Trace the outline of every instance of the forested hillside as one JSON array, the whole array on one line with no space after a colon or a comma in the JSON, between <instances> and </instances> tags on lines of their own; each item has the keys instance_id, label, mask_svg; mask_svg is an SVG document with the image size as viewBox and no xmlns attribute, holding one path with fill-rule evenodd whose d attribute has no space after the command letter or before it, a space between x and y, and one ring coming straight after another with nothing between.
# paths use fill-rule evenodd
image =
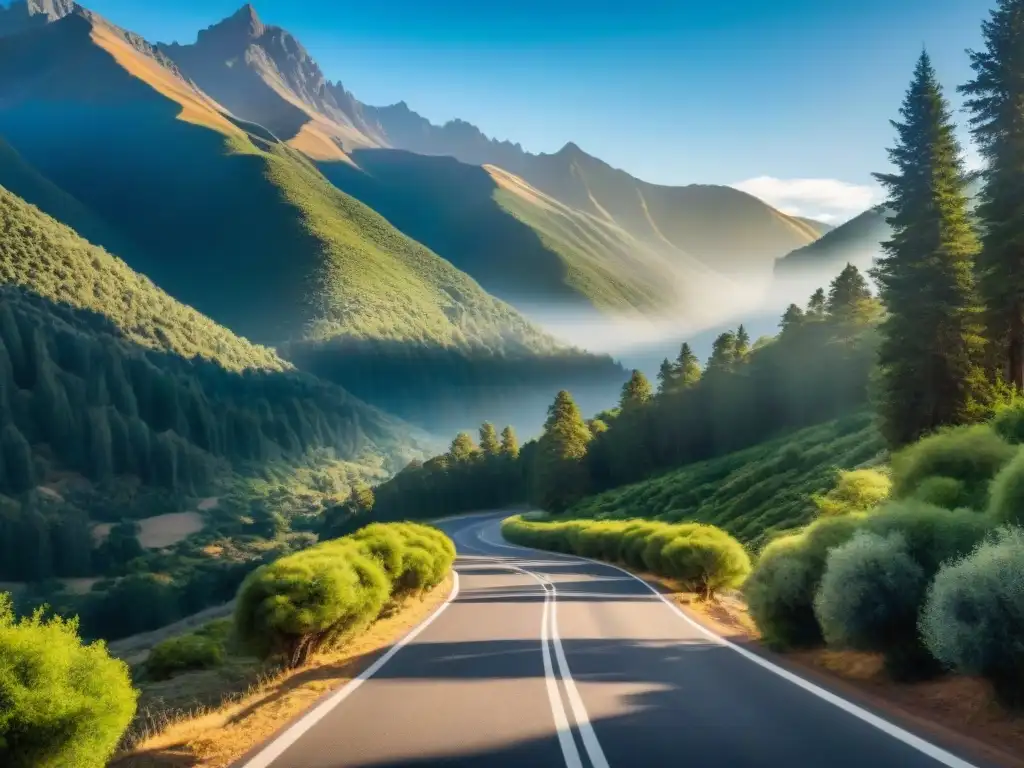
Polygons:
<instances>
[{"instance_id":1,"label":"forested hillside","mask_svg":"<svg viewBox=\"0 0 1024 768\"><path fill-rule=\"evenodd\" d=\"M370 366L397 372L403 386L420 378L421 361L439 358L447 362L422 381L417 402L402 414L417 419L437 411L430 398L467 381L503 380L522 397L548 397L560 387L579 382L571 368L559 369L559 359L581 360L607 392L619 384L624 373L609 361L568 350L439 256L392 227L383 217L330 184L304 156L263 129L224 114L223 108L184 79L164 53L92 13L80 9L50 25L11 37L0 49L0 94L7 105L0 115L0 131L34 173L33 184L19 184L51 213L91 228L93 235L174 297L234 331L265 344L284 345L302 362L316 357L315 369L378 405L390 405L397 400L383 380L366 387L353 370ZM477 414L457 411L444 426L452 428ZM528 375L510 379L504 373L510 359ZM355 350L348 362L335 359L339 350Z\"/></svg>"},{"instance_id":2,"label":"forested hillside","mask_svg":"<svg viewBox=\"0 0 1024 768\"><path fill-rule=\"evenodd\" d=\"M154 627L229 596L239 580L265 556L290 546L292 514L316 510L315 494L299 505L288 498L289 468L313 467L307 481L324 498L348 494L351 482L385 477L419 453L410 427L361 402L338 387L296 371L269 350L252 344L171 298L120 261L0 187L0 579L51 584L44 598L80 613L89 634L115 635ZM211 554L199 555L205 544L182 543L179 554L146 553L139 525L168 516L189 519L185 532L203 529L206 543L221 542ZM161 578L112 581L85 599L53 593L51 578L121 577L130 570L161 573ZM250 488L247 478L271 479L268 491ZM136 600L137 611L119 618L116 608ZM258 500L276 486L275 504Z\"/></svg>"},{"instance_id":3,"label":"forested hillside","mask_svg":"<svg viewBox=\"0 0 1024 768\"><path fill-rule=\"evenodd\" d=\"M719 336L703 369L686 343L675 361L663 361L657 392L638 370L623 387L617 408L586 417L569 392L562 392L549 407L542 437L519 448L511 429L504 448L489 436L494 429L485 424L478 447L467 433L459 434L446 454L412 465L376 489L371 501L353 511L387 519L408 514L429 515L438 509L456 511L528 501L550 512L563 512L595 493L624 486L664 471L736 453L790 431L862 410L867 403L869 378L877 352L880 308L857 269L849 265L832 283L828 292L816 291L805 310L792 305L781 319L779 335L753 346L743 326ZM852 430L871 446L863 460L882 448L878 437L861 419ZM694 477L683 473L679 482L663 480L679 494L676 507L681 513L691 490L680 485ZM814 459L792 456L793 468L831 460L827 454ZM781 491L787 478L780 470L773 484L756 492ZM634 493L625 491L614 499L628 500ZM608 511L598 495L593 503ZM810 453L826 450L812 444Z\"/></svg>"}]
</instances>

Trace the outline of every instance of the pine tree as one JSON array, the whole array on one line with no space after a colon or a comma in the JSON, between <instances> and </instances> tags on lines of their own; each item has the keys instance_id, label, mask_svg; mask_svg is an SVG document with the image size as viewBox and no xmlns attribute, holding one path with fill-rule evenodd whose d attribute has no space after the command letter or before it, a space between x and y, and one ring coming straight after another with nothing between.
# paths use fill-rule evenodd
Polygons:
<instances>
[{"instance_id":1,"label":"pine tree","mask_svg":"<svg viewBox=\"0 0 1024 768\"><path fill-rule=\"evenodd\" d=\"M642 406L648 403L654 395L649 381L641 371L634 369L629 380L622 387L620 398L620 408L625 412Z\"/></svg>"},{"instance_id":2,"label":"pine tree","mask_svg":"<svg viewBox=\"0 0 1024 768\"><path fill-rule=\"evenodd\" d=\"M746 357L750 350L750 337L743 324L740 324L736 332L735 339L735 345L734 350L736 359L741 360Z\"/></svg>"},{"instance_id":3,"label":"pine tree","mask_svg":"<svg viewBox=\"0 0 1024 768\"><path fill-rule=\"evenodd\" d=\"M970 124L981 155L987 161L979 203L975 212L983 224L981 250L977 260L978 287L982 300L990 366L1019 390L1024 389L1024 249L1021 245L1024 240L1024 189L1020 181L1024 176L1024 122L1021 117L1024 100L1024 0L999 0L982 27L985 49L969 52L974 79L959 89L966 95L965 105L972 113Z\"/></svg>"},{"instance_id":4,"label":"pine tree","mask_svg":"<svg viewBox=\"0 0 1024 768\"><path fill-rule=\"evenodd\" d=\"M963 163L950 112L927 53L922 53L901 109L903 121L894 123L898 136L896 146L888 152L897 172L874 175L887 189L893 238L883 244L885 254L874 271L888 314L883 326L879 356L881 383L879 405L885 435L893 446L904 445L939 427L969 422L977 418L988 395L983 371L979 364L982 345L972 279L972 263L978 247L968 213Z\"/></svg>"},{"instance_id":5,"label":"pine tree","mask_svg":"<svg viewBox=\"0 0 1024 768\"><path fill-rule=\"evenodd\" d=\"M826 305L826 311L830 318L842 325L856 325L871 315L872 296L867 282L856 267L849 263L831 283Z\"/></svg>"},{"instance_id":6,"label":"pine tree","mask_svg":"<svg viewBox=\"0 0 1024 768\"><path fill-rule=\"evenodd\" d=\"M780 330L784 333L802 325L804 321L804 312L797 304L790 304L783 315L780 322Z\"/></svg>"},{"instance_id":7,"label":"pine tree","mask_svg":"<svg viewBox=\"0 0 1024 768\"><path fill-rule=\"evenodd\" d=\"M534 500L542 508L555 513L563 511L587 492L589 485L589 479L584 461L591 436L577 406L569 393L564 390L559 392L553 404L549 407L543 435L538 441L534 469Z\"/></svg>"},{"instance_id":8,"label":"pine tree","mask_svg":"<svg viewBox=\"0 0 1024 768\"><path fill-rule=\"evenodd\" d=\"M504 428L501 435L501 453L506 456L516 460L519 456L520 450L517 436L513 427L509 425Z\"/></svg>"},{"instance_id":9,"label":"pine tree","mask_svg":"<svg viewBox=\"0 0 1024 768\"><path fill-rule=\"evenodd\" d=\"M664 395L675 390L675 384L678 374L675 366L666 357L661 364L657 375L658 385L658 395Z\"/></svg>"},{"instance_id":10,"label":"pine tree","mask_svg":"<svg viewBox=\"0 0 1024 768\"><path fill-rule=\"evenodd\" d=\"M677 375L677 384L680 389L684 389L689 388L696 384L701 379L701 367L698 359L692 350L689 344L684 342L681 346L680 351L675 363Z\"/></svg>"},{"instance_id":11,"label":"pine tree","mask_svg":"<svg viewBox=\"0 0 1024 768\"><path fill-rule=\"evenodd\" d=\"M708 372L720 372L730 370L735 360L736 344L736 337L734 333L730 332L724 332L717 337L713 343L712 352L707 364L706 368Z\"/></svg>"},{"instance_id":12,"label":"pine tree","mask_svg":"<svg viewBox=\"0 0 1024 768\"><path fill-rule=\"evenodd\" d=\"M823 288L818 288L809 299L806 314L807 319L822 319L825 314L826 297Z\"/></svg>"},{"instance_id":13,"label":"pine tree","mask_svg":"<svg viewBox=\"0 0 1024 768\"><path fill-rule=\"evenodd\" d=\"M484 422L479 429L480 448L486 456L495 456L501 454L501 447L496 430L493 424L489 422Z\"/></svg>"},{"instance_id":14,"label":"pine tree","mask_svg":"<svg viewBox=\"0 0 1024 768\"><path fill-rule=\"evenodd\" d=\"M473 441L472 437L466 432L460 432L452 441L448 454L451 462L458 463L470 461L478 454L479 450Z\"/></svg>"}]
</instances>

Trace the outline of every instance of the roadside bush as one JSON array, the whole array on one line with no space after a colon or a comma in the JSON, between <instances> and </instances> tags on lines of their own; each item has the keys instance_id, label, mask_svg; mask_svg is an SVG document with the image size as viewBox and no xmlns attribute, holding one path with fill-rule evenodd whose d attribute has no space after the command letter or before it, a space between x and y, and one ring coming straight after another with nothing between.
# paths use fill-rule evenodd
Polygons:
<instances>
[{"instance_id":1,"label":"roadside bush","mask_svg":"<svg viewBox=\"0 0 1024 768\"><path fill-rule=\"evenodd\" d=\"M386 524L375 523L362 528L347 538L361 545L365 552L379 563L391 581L395 581L401 577L403 566L403 558L405 547L402 536L393 527Z\"/></svg>"},{"instance_id":2,"label":"roadside bush","mask_svg":"<svg viewBox=\"0 0 1024 768\"><path fill-rule=\"evenodd\" d=\"M627 531L620 546L620 557L622 562L635 569L641 570L646 567L643 556L651 537L660 532L667 532L671 524L666 523L646 521Z\"/></svg>"},{"instance_id":3,"label":"roadside bush","mask_svg":"<svg viewBox=\"0 0 1024 768\"><path fill-rule=\"evenodd\" d=\"M887 503L874 514L865 517L861 526L864 530L884 537L895 533L903 537L909 556L922 567L929 581L945 562L961 557L974 549L992 528L990 521L985 516L968 509L948 510L914 500Z\"/></svg>"},{"instance_id":4,"label":"roadside bush","mask_svg":"<svg viewBox=\"0 0 1024 768\"><path fill-rule=\"evenodd\" d=\"M765 547L753 571L744 584L744 592L750 613L766 642L775 647L785 649L816 646L824 641L814 610L814 602L830 550L844 543L853 536L861 519L860 515L820 518L801 533L775 539Z\"/></svg>"},{"instance_id":5,"label":"roadside bush","mask_svg":"<svg viewBox=\"0 0 1024 768\"><path fill-rule=\"evenodd\" d=\"M288 665L293 667L303 665L313 653L329 648L374 620L391 594L391 583L382 567L353 541L336 540L285 557L258 569L248 576L239 590L235 613L235 624L238 638L261 657L282 656Z\"/></svg>"},{"instance_id":6,"label":"roadside bush","mask_svg":"<svg viewBox=\"0 0 1024 768\"><path fill-rule=\"evenodd\" d=\"M15 619L9 595L0 595L0 764L14 768L100 768L105 765L135 713L138 692L132 688L127 665L110 657L103 642L83 644L78 636L77 621L43 617L41 611L29 618Z\"/></svg>"},{"instance_id":7,"label":"roadside bush","mask_svg":"<svg viewBox=\"0 0 1024 768\"><path fill-rule=\"evenodd\" d=\"M990 423L997 434L1010 443L1016 445L1024 444L1024 401L1019 400L998 408Z\"/></svg>"},{"instance_id":8,"label":"roadside bush","mask_svg":"<svg viewBox=\"0 0 1024 768\"><path fill-rule=\"evenodd\" d=\"M399 597L423 592L436 586L442 582L450 570L455 558L455 547L449 538L437 529L413 523L390 524L394 530L402 539L403 557L401 574L395 582L395 594Z\"/></svg>"},{"instance_id":9,"label":"roadside bush","mask_svg":"<svg viewBox=\"0 0 1024 768\"><path fill-rule=\"evenodd\" d=\"M153 647L145 663L145 670L148 677L153 680L165 680L180 672L212 668L222 665L226 656L223 641L196 632L166 639Z\"/></svg>"},{"instance_id":10,"label":"roadside bush","mask_svg":"<svg viewBox=\"0 0 1024 768\"><path fill-rule=\"evenodd\" d=\"M909 553L905 539L898 532L884 536L861 530L850 541L830 551L815 603L815 612L827 644L859 650L884 653L887 671L897 679L914 679L928 676L938 670L938 666L919 640L917 623L929 576Z\"/></svg>"},{"instance_id":11,"label":"roadside bush","mask_svg":"<svg viewBox=\"0 0 1024 768\"><path fill-rule=\"evenodd\" d=\"M739 586L750 573L751 565L749 557L741 544L725 532L711 526L701 526L696 530L681 533L662 550L660 556L664 569L661 573L679 580L686 590L696 592L705 598L711 598L718 590Z\"/></svg>"},{"instance_id":12,"label":"roadside bush","mask_svg":"<svg viewBox=\"0 0 1024 768\"><path fill-rule=\"evenodd\" d=\"M1006 705L1017 708L1024 707L1024 604L1024 530L1016 527L999 530L993 539L982 544L970 555L941 569L928 592L920 626L925 644L937 659L959 672L983 676L991 682L998 698Z\"/></svg>"},{"instance_id":13,"label":"roadside bush","mask_svg":"<svg viewBox=\"0 0 1024 768\"><path fill-rule=\"evenodd\" d=\"M918 489L928 478L937 477L953 478L963 484L966 504L976 509L985 510L990 480L1016 455L1016 449L1008 443L987 424L947 429L925 438L895 454L892 460L893 498L905 498L915 495Z\"/></svg>"},{"instance_id":14,"label":"roadside bush","mask_svg":"<svg viewBox=\"0 0 1024 768\"><path fill-rule=\"evenodd\" d=\"M659 575L678 579L685 588L710 598L718 589L739 585L750 571L749 557L740 543L724 531L713 526L693 523L672 524L648 521L611 521L583 520L548 522L526 521L514 516L503 523L502 532L508 539L527 546L543 549L551 542L568 543L574 548L572 554L610 561L620 561L636 569L645 569ZM557 535L543 529L558 530Z\"/></svg>"},{"instance_id":15,"label":"roadside bush","mask_svg":"<svg viewBox=\"0 0 1024 768\"><path fill-rule=\"evenodd\" d=\"M937 476L927 478L918 485L911 497L925 503L951 510L967 506L971 502L971 498L963 482L950 477Z\"/></svg>"},{"instance_id":16,"label":"roadside bush","mask_svg":"<svg viewBox=\"0 0 1024 768\"><path fill-rule=\"evenodd\" d=\"M701 527L697 524L689 524L669 525L646 536L644 547L640 553L640 559L645 569L651 573L667 575L668 569L663 554L668 545L680 537L684 537L695 530Z\"/></svg>"},{"instance_id":17,"label":"roadside bush","mask_svg":"<svg viewBox=\"0 0 1024 768\"><path fill-rule=\"evenodd\" d=\"M999 523L1007 523L1015 525L1024 525L1024 449L1021 449L1010 463L1003 468L992 482L990 489L990 500L989 511L995 521Z\"/></svg>"},{"instance_id":18,"label":"roadside bush","mask_svg":"<svg viewBox=\"0 0 1024 768\"><path fill-rule=\"evenodd\" d=\"M858 512L865 512L877 506L889 496L892 484L889 476L872 468L840 472L836 486L825 495L813 496L812 500L821 516L835 516Z\"/></svg>"}]
</instances>

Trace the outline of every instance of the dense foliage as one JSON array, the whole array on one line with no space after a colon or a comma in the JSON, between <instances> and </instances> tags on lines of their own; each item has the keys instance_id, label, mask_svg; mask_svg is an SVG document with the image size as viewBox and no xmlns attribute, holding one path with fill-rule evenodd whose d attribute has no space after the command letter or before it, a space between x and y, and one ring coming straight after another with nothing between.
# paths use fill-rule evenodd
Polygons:
<instances>
[{"instance_id":1,"label":"dense foliage","mask_svg":"<svg viewBox=\"0 0 1024 768\"><path fill-rule=\"evenodd\" d=\"M616 508L616 491L594 497L594 493L632 483L659 471L727 455L785 432L861 408L867 399L867 382L873 355L873 329L878 309L857 269L848 266L832 283L828 294L820 290L805 312L792 306L782 319L780 336L753 349L743 327L719 337L702 375L689 345L683 344L677 360L664 362L657 393L640 371L634 371L622 387L619 406L585 421L571 394L563 390L550 406L542 437L526 444L518 455L452 451L421 464L414 463L375 490L374 519L396 519L406 514L450 513L530 501L553 513L575 506L583 514L588 507ZM760 489L763 494L783 492L794 476L816 467L825 455L806 456L795 443L779 460L770 489ZM856 452L860 461L869 460L881 447L872 434L839 449ZM868 426L856 416L842 428L852 433ZM811 488L812 492L828 489L828 478ZM655 514L646 510L622 510L622 514Z\"/></svg>"},{"instance_id":2,"label":"dense foliage","mask_svg":"<svg viewBox=\"0 0 1024 768\"><path fill-rule=\"evenodd\" d=\"M533 547L621 563L676 580L683 588L710 599L719 590L739 586L750 571L750 559L743 547L737 540L713 526L694 524L669 525L636 520L606 521L578 520L565 521L549 520L531 520L515 515L502 523L502 534L511 541Z\"/></svg>"},{"instance_id":3,"label":"dense foliage","mask_svg":"<svg viewBox=\"0 0 1024 768\"><path fill-rule=\"evenodd\" d=\"M1007 704L1018 707L1024 705L1024 651L1020 639L1024 633L1024 529L1010 528L999 532L997 536L981 545L969 555L942 568L931 586L921 618L921 629L926 646L938 660L962 673L983 675L993 683L997 695Z\"/></svg>"},{"instance_id":4,"label":"dense foliage","mask_svg":"<svg viewBox=\"0 0 1024 768\"><path fill-rule=\"evenodd\" d=\"M11 768L102 768L112 753L135 711L137 695L131 685L127 664L111 658L102 642L83 645L78 636L76 622L44 617L41 612L19 620L15 619L8 595L0 594L0 719L0 763Z\"/></svg>"},{"instance_id":5,"label":"dense foliage","mask_svg":"<svg viewBox=\"0 0 1024 768\"><path fill-rule=\"evenodd\" d=\"M443 581L455 560L455 547L439 530L411 523L401 523L366 529L354 535L333 540L280 559L253 572L240 587L235 613L235 629L240 640L261 657L280 657L289 666L300 666L313 654L334 647L375 620L390 599L432 588Z\"/></svg>"}]
</instances>

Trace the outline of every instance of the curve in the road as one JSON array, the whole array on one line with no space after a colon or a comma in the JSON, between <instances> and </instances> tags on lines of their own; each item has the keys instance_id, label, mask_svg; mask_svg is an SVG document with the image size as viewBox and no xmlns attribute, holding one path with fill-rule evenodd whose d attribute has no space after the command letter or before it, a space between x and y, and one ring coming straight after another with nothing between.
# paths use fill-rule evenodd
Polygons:
<instances>
[{"instance_id":1,"label":"curve in the road","mask_svg":"<svg viewBox=\"0 0 1024 768\"><path fill-rule=\"evenodd\" d=\"M452 519L443 524L460 549L455 588L445 603L369 668L293 724L238 768L379 768L418 765L473 766L563 765L573 768L682 763L698 768L750 768L764 766L818 766L890 768L975 768L970 763L859 706L711 632L683 612L652 585L619 567L587 559L513 546L500 539L500 517L492 514Z\"/></svg>"}]
</instances>

